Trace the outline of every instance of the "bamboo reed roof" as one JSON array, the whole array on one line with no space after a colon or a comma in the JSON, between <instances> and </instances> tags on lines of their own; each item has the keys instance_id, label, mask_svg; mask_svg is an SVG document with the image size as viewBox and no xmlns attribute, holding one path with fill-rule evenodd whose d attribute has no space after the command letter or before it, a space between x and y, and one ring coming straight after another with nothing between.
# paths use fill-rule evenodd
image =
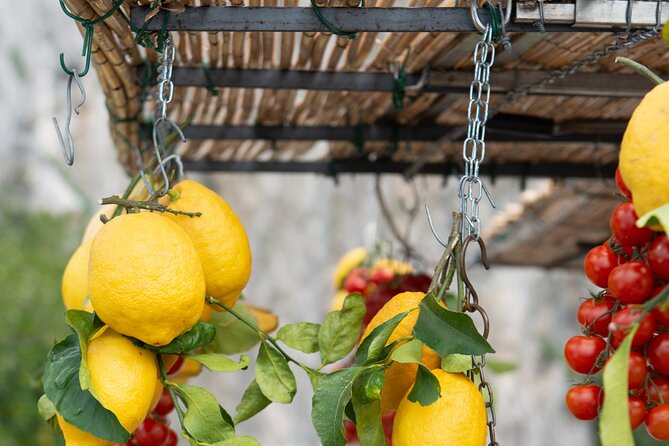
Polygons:
<instances>
[{"instance_id":1,"label":"bamboo reed roof","mask_svg":"<svg viewBox=\"0 0 669 446\"><path fill-rule=\"evenodd\" d=\"M241 88L183 85L175 87L174 98L169 107L169 116L187 130L200 126L224 126L220 133L247 128L269 128L306 130L322 125L349 136L318 145L315 140L266 137L227 139L192 138L177 148L190 169L217 170L216 163L245 164L253 172L257 162L339 162L343 160L384 160L386 166L412 163L424 156L435 167L461 164L461 144L422 137L421 126L432 126L432 130L466 123L469 79L473 70L472 51L480 35L463 32L362 32L353 40L323 32L204 32L182 31L171 33L176 50L175 68L202 70L240 70L240 79L262 70L289 72L388 73L406 60L406 71L414 82L428 67L432 76L428 84L446 82L443 90L426 88L406 92L407 98L400 109L394 107L391 91L359 91L295 88ZM489 126L485 167L511 165L541 166L553 163L559 170L543 170L541 175L560 177L579 176L573 166L594 166L591 176L611 177L617 161L619 140L626 121L651 83L614 62L615 56L628 56L660 74L669 75L669 52L660 39L644 41L585 67L558 88L519 97L501 110L505 120L492 119ZM557 181L501 216L489 235L493 263L549 266L579 266L584 252L608 237L608 216L619 201L611 181ZM110 115L109 126L122 165L130 173L137 171L137 155L152 151L147 125L153 120L154 100L145 66L157 64L157 52L138 45L127 21L117 12L94 28L92 52L94 65L105 95ZM530 82L533 75L561 68L611 44L615 36L610 32L511 33L512 53L499 50L491 77L491 109L504 99L504 88L497 88L500 81L507 90ZM159 0L160 5L176 14L185 6L199 8L226 6L232 8L309 6L306 0ZM378 138L360 142L349 138L353 127L389 127L404 126L415 129L411 136L391 141ZM85 19L95 19L111 9L113 0L63 0L71 12ZM366 8L401 6L450 8L458 5L458 0L366 0ZM359 0L316 0L321 7L359 7ZM154 0L127 0L121 8L130 19L132 6L154 4ZM509 169L522 177L532 169ZM456 88L452 82L456 77L465 83ZM544 129L537 139L533 133L538 127ZM557 138L565 128L569 137Z\"/></svg>"},{"instance_id":2,"label":"bamboo reed roof","mask_svg":"<svg viewBox=\"0 0 669 446\"><path fill-rule=\"evenodd\" d=\"M406 60L406 73L419 75L426 67L446 73L462 70L472 72L472 49L479 36L471 33L360 33L355 41L328 33L274 32L172 32L176 53L175 67L202 68L205 63L212 69L258 69L372 72L388 72L389 68ZM460 92L452 93L408 92L404 107L398 111L392 107L392 93L244 88L218 88L215 95L205 87L183 86L176 88L168 113L175 122L188 125L269 126L336 126L371 125L375 123L453 125L466 123L467 95ZM110 115L110 128L121 162L129 172L136 170L134 147L142 148L148 141L141 127L152 119L153 100L149 88L138 76L146 61L156 64L156 51L138 46L126 20L117 12L94 28L93 61L105 94ZM395 161L412 162L433 143L423 141L367 142L363 148L349 141L331 141L325 150L315 150L314 141L192 139L178 147L185 161L208 160L298 160L358 158L371 154ZM496 74L557 69L611 43L613 34L607 32L585 33L512 33L513 52L498 52L491 83L494 87ZM522 127L524 118L545 118L556 124L589 120L627 120L640 97L552 95L527 95L502 109L503 114L514 116ZM555 143L548 138L544 141L489 142L486 161L530 163L557 162L600 165L615 163L617 152L616 142L592 140ZM302 0L160 0L161 5L178 13L181 7L306 6ZM659 73L669 73L669 54L660 39L641 43L617 54L630 56ZM64 0L72 12L85 19L98 18L113 6L112 0ZM458 0L409 0L400 4L392 0L367 0L365 7L452 7ZM431 154L429 162L460 160L460 142L443 144ZM617 73L626 72L609 57L582 70L588 72ZM358 6L359 0L318 0L322 6ZM150 0L129 1L122 7L129 16L131 5L154 3ZM503 94L492 94L491 108L502 99ZM639 76L636 80L641 86L647 81Z\"/></svg>"}]
</instances>

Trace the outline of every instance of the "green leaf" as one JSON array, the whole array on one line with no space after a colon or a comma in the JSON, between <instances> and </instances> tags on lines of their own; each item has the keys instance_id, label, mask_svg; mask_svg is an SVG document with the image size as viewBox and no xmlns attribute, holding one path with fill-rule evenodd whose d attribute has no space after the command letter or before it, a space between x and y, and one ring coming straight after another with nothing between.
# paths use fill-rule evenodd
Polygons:
<instances>
[{"instance_id":1,"label":"green leaf","mask_svg":"<svg viewBox=\"0 0 669 446\"><path fill-rule=\"evenodd\" d=\"M427 406L435 402L441 395L441 388L438 379L432 374L428 368L421 364L420 364L417 371L415 383L407 397L410 402L417 402L422 406Z\"/></svg>"},{"instance_id":2,"label":"green leaf","mask_svg":"<svg viewBox=\"0 0 669 446\"><path fill-rule=\"evenodd\" d=\"M306 353L313 353L319 351L318 336L320 328L320 324L307 322L299 323L288 324L280 328L276 336L277 339L280 340L290 347Z\"/></svg>"},{"instance_id":3,"label":"green leaf","mask_svg":"<svg viewBox=\"0 0 669 446\"><path fill-rule=\"evenodd\" d=\"M647 226L651 227L660 225L665 231L669 230L669 203L652 210L639 218L636 223L637 227L641 228L642 227Z\"/></svg>"},{"instance_id":4,"label":"green leaf","mask_svg":"<svg viewBox=\"0 0 669 446\"><path fill-rule=\"evenodd\" d=\"M79 372L81 361L81 352L77 336L70 335L51 349L47 356L47 361L43 379L45 392L65 421L86 432L91 433L99 438L113 442L125 443L130 437L130 433L125 430L113 413L102 406L89 391L82 390L79 381Z\"/></svg>"},{"instance_id":5,"label":"green leaf","mask_svg":"<svg viewBox=\"0 0 669 446\"><path fill-rule=\"evenodd\" d=\"M191 359L199 362L212 371L217 372L232 372L245 369L249 366L251 359L245 355L240 355L240 362L236 362L230 358L224 355L215 353L203 353L205 354L189 355L184 355L185 358Z\"/></svg>"},{"instance_id":6,"label":"green leaf","mask_svg":"<svg viewBox=\"0 0 669 446\"><path fill-rule=\"evenodd\" d=\"M361 326L362 321L366 312L366 309L363 297L359 293L355 293L347 296L344 301L343 306L341 310L328 313L318 333L318 340L319 348L323 365L329 364L338 360L344 357L352 350L360 336Z\"/></svg>"},{"instance_id":7,"label":"green leaf","mask_svg":"<svg viewBox=\"0 0 669 446\"><path fill-rule=\"evenodd\" d=\"M454 354L450 354L442 358L441 363L441 368L446 371L454 373L467 371L473 369L472 361L472 357L469 355ZM487 361L485 365L488 365Z\"/></svg>"},{"instance_id":8,"label":"green leaf","mask_svg":"<svg viewBox=\"0 0 669 446\"><path fill-rule=\"evenodd\" d=\"M256 363L256 371L255 369L256 380L262 392L269 400L279 403L291 403L296 392L296 383L294 375L290 369L287 361L281 353L269 345L264 341L260 346L259 352Z\"/></svg>"},{"instance_id":9,"label":"green leaf","mask_svg":"<svg viewBox=\"0 0 669 446\"><path fill-rule=\"evenodd\" d=\"M54 404L48 398L44 393L39 399L37 404L39 413L41 417L44 421L48 421L52 419L52 418L56 416L56 408Z\"/></svg>"},{"instance_id":10,"label":"green leaf","mask_svg":"<svg viewBox=\"0 0 669 446\"><path fill-rule=\"evenodd\" d=\"M380 399L365 403L358 400L354 394L352 398L352 402L356 417L356 430L360 445L369 446L385 446L387 445L381 417Z\"/></svg>"},{"instance_id":11,"label":"green leaf","mask_svg":"<svg viewBox=\"0 0 669 446\"><path fill-rule=\"evenodd\" d=\"M362 365L378 361L388 340L395 329L409 312L405 311L396 315L373 329L369 335L362 341L357 350L355 356L356 364Z\"/></svg>"},{"instance_id":12,"label":"green leaf","mask_svg":"<svg viewBox=\"0 0 669 446\"><path fill-rule=\"evenodd\" d=\"M67 325L71 327L78 336L81 353L82 357L79 372L79 379L82 390L91 390L94 394L94 389L92 389L92 383L89 370L87 364L87 355L88 343L91 338L103 325L99 318L96 318L95 314L80 310L68 310L65 314L65 318Z\"/></svg>"},{"instance_id":13,"label":"green leaf","mask_svg":"<svg viewBox=\"0 0 669 446\"><path fill-rule=\"evenodd\" d=\"M634 446L634 441L629 419L628 400L628 364L631 347L631 342L638 328L638 323L632 326L629 332L608 362L603 372L603 390L605 395L604 403L599 416L599 426L601 446Z\"/></svg>"},{"instance_id":14,"label":"green leaf","mask_svg":"<svg viewBox=\"0 0 669 446\"><path fill-rule=\"evenodd\" d=\"M239 423L252 417L261 411L271 403L271 402L262 392L256 380L253 380L249 386L245 391L240 402L235 409L237 413L234 419L235 423Z\"/></svg>"},{"instance_id":15,"label":"green leaf","mask_svg":"<svg viewBox=\"0 0 669 446\"><path fill-rule=\"evenodd\" d=\"M486 369L498 374L506 373L514 371L518 368L518 364L510 361L506 361L486 358Z\"/></svg>"},{"instance_id":16,"label":"green leaf","mask_svg":"<svg viewBox=\"0 0 669 446\"><path fill-rule=\"evenodd\" d=\"M216 334L214 340L204 348L208 352L227 354L225 355L246 352L261 341L261 339L257 332L249 327L233 315L227 312L213 312L210 323L214 325L216 329ZM232 309L257 327L258 323L257 319L242 303L238 302Z\"/></svg>"},{"instance_id":17,"label":"green leaf","mask_svg":"<svg viewBox=\"0 0 669 446\"><path fill-rule=\"evenodd\" d=\"M320 380L325 374L310 368L307 368L306 371L310 380L310 382L314 391L317 389Z\"/></svg>"},{"instance_id":18,"label":"green leaf","mask_svg":"<svg viewBox=\"0 0 669 446\"><path fill-rule=\"evenodd\" d=\"M190 437L198 443L213 443L225 440L234 436L234 427L229 424L221 413L220 406L214 395L202 388L196 386L185 384L182 385L170 384L174 389L186 405L186 413L183 422L183 427Z\"/></svg>"},{"instance_id":19,"label":"green leaf","mask_svg":"<svg viewBox=\"0 0 669 446\"><path fill-rule=\"evenodd\" d=\"M364 369L354 381L352 391L353 391L353 395L360 403L367 403L381 399L381 390L384 384L384 369L380 367Z\"/></svg>"},{"instance_id":20,"label":"green leaf","mask_svg":"<svg viewBox=\"0 0 669 446\"><path fill-rule=\"evenodd\" d=\"M419 305L420 311L418 319L414 329L415 336L442 357L455 353L469 355L481 355L494 352L488 341L479 334L471 318L464 314L447 310L439 305L431 294L428 294Z\"/></svg>"},{"instance_id":21,"label":"green leaf","mask_svg":"<svg viewBox=\"0 0 669 446\"><path fill-rule=\"evenodd\" d=\"M146 345L143 347L161 354L177 354L190 351L208 344L213 340L216 334L216 329L214 325L200 320L192 328L180 335L168 344L160 347L156 347Z\"/></svg>"},{"instance_id":22,"label":"green leaf","mask_svg":"<svg viewBox=\"0 0 669 446\"><path fill-rule=\"evenodd\" d=\"M322 377L312 399L312 422L323 446L343 446L347 443L344 436L343 419L344 411L352 395L352 388L353 382L362 369L358 367L352 367L335 371Z\"/></svg>"},{"instance_id":23,"label":"green leaf","mask_svg":"<svg viewBox=\"0 0 669 446\"><path fill-rule=\"evenodd\" d=\"M422 351L423 344L419 339L414 339L410 341L403 344L394 351L391 356L391 359L396 362L403 363L421 363Z\"/></svg>"},{"instance_id":24,"label":"green leaf","mask_svg":"<svg viewBox=\"0 0 669 446\"><path fill-rule=\"evenodd\" d=\"M217 442L210 446L261 446L259 442L255 439L249 436L235 436L223 441Z\"/></svg>"}]
</instances>

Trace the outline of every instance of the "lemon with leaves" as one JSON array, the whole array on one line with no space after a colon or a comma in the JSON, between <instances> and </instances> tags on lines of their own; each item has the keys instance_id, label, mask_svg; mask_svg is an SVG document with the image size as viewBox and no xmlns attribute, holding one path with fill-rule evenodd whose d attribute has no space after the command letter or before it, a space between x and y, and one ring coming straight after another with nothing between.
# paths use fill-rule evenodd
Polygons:
<instances>
[{"instance_id":1,"label":"lemon with leaves","mask_svg":"<svg viewBox=\"0 0 669 446\"><path fill-rule=\"evenodd\" d=\"M156 213L143 212L122 215L105 224L93 239L90 252L89 275L89 296L92 304L101 320L118 332L138 339L148 344L158 346L165 345L195 324L203 313L205 293L204 275L199 257L191 239L181 227L168 218Z\"/></svg>"},{"instance_id":2,"label":"lemon with leaves","mask_svg":"<svg viewBox=\"0 0 669 446\"><path fill-rule=\"evenodd\" d=\"M62 279L61 291L64 305L67 310L73 309L91 312L93 308L88 299L88 269L90 248L92 240L88 240L83 242L76 250L68 262L64 271Z\"/></svg>"},{"instance_id":3,"label":"lemon with leaves","mask_svg":"<svg viewBox=\"0 0 669 446\"><path fill-rule=\"evenodd\" d=\"M190 236L199 255L204 272L206 283L206 293L230 307L236 303L251 274L251 251L247 235L237 216L224 199L213 191L192 180L183 180L173 187L160 202L173 210L189 212L200 212L202 216L196 217L169 214L165 215L177 224Z\"/></svg>"},{"instance_id":4,"label":"lemon with leaves","mask_svg":"<svg viewBox=\"0 0 669 446\"><path fill-rule=\"evenodd\" d=\"M621 175L625 183L631 192L636 212L639 217L669 202L669 149L669 86L669 82L664 82L647 93L633 113L628 123L623 139L620 152L619 165Z\"/></svg>"},{"instance_id":5,"label":"lemon with leaves","mask_svg":"<svg viewBox=\"0 0 669 446\"><path fill-rule=\"evenodd\" d=\"M387 413L396 410L400 402L406 393L414 383L418 367L416 363L399 363L395 362L384 372L384 384L381 393L381 405L382 413ZM423 292L405 292L396 295L385 304L371 320L362 336L363 340L377 327L398 314L416 308L425 296ZM386 344L390 344L401 338L412 336L420 311L416 309L408 314L398 325L392 333ZM440 367L441 360L437 353L423 344L421 361L427 368L432 369Z\"/></svg>"},{"instance_id":6,"label":"lemon with leaves","mask_svg":"<svg viewBox=\"0 0 669 446\"><path fill-rule=\"evenodd\" d=\"M107 327L102 334L96 335L88 344L87 361L92 387L92 392L101 405L116 415L121 425L129 432L134 431L143 421L151 406L157 384L158 370L155 354L137 346L129 339ZM88 446L107 445L112 443L100 439L71 425L58 414L58 420L64 435L67 446Z\"/></svg>"},{"instance_id":7,"label":"lemon with leaves","mask_svg":"<svg viewBox=\"0 0 669 446\"><path fill-rule=\"evenodd\" d=\"M410 402L406 395L401 401L395 416L392 434L392 442L394 446L485 446L487 430L485 402L476 385L463 374L459 373L451 373L438 369L432 371L441 385L441 395L432 405L422 406L417 402Z\"/></svg>"}]
</instances>

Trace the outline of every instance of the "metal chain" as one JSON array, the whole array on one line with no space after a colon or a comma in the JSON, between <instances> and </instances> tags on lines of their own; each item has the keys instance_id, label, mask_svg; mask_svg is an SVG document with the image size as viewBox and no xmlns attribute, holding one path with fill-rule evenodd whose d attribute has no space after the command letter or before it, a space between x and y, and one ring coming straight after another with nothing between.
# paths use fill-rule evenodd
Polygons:
<instances>
[{"instance_id":1,"label":"metal chain","mask_svg":"<svg viewBox=\"0 0 669 446\"><path fill-rule=\"evenodd\" d=\"M176 132L180 139L185 142L185 138L181 129L167 115L168 104L172 101L174 93L174 85L172 81L173 66L175 58L175 48L168 33L165 39L163 50L158 57L158 82L156 94L156 104L155 117L152 130L152 136L156 166L154 170L150 172L154 178L159 172L162 179L162 187L158 192L153 188L143 168L140 168L140 174L150 196L157 197L164 195L168 192L170 185L169 175L165 166L173 161L177 167L177 173L181 176L183 168L179 155L174 153L168 153L165 144L165 138L172 132Z\"/></svg>"},{"instance_id":2,"label":"metal chain","mask_svg":"<svg viewBox=\"0 0 669 446\"><path fill-rule=\"evenodd\" d=\"M495 59L495 48L492 42L492 29L488 24L481 40L477 44L474 51L474 78L470 86L469 95L467 135L463 143L463 156L465 163L465 169L459 185L460 210L463 218L462 237L463 241L469 234L478 239L481 229L481 225L479 217L479 205L484 192L490 197L479 175L479 166L485 157L485 140L486 124L489 117L490 81L490 71Z\"/></svg>"},{"instance_id":3,"label":"metal chain","mask_svg":"<svg viewBox=\"0 0 669 446\"><path fill-rule=\"evenodd\" d=\"M649 30L638 30L628 34L617 35L613 43L581 59L577 60L566 66L555 70L545 77L533 83L527 84L508 91L504 99L492 109L488 115L488 119L494 117L505 107L516 100L527 95L532 91L554 82L576 72L583 67L596 63L600 60L626 48L631 48L639 42L656 38L660 32L660 28L656 27ZM455 127L441 138L435 142L425 151L421 155L405 173L405 177L411 178L420 171L423 166L428 162L431 156L438 152L445 143L456 140L466 134L468 126L464 125Z\"/></svg>"},{"instance_id":4,"label":"metal chain","mask_svg":"<svg viewBox=\"0 0 669 446\"><path fill-rule=\"evenodd\" d=\"M535 82L510 90L505 97L492 111L490 115L495 115L502 109L519 98L527 95L533 90L539 89L558 80L562 79L576 72L586 66L596 63L600 60L622 50L633 46L642 41L652 39L658 36L660 31L656 29L649 30L638 30L629 34L617 35L613 43L587 56L559 69L554 70L549 74L543 78Z\"/></svg>"},{"instance_id":5,"label":"metal chain","mask_svg":"<svg viewBox=\"0 0 669 446\"><path fill-rule=\"evenodd\" d=\"M463 144L463 156L465 164L464 173L460 180L458 194L460 202L460 211L462 215L462 241L467 245L472 241L477 241L484 248L484 244L480 238L481 224L479 213L479 205L484 193L494 207L492 199L479 175L479 168L485 157L485 142L486 124L490 116L489 110L490 90L490 72L495 60L495 47L492 42L492 28L489 24L485 29L481 40L477 44L474 51L474 79L470 85L469 96L467 134ZM489 441L488 446L499 446L495 433L496 419L493 403L493 392L491 386L485 379L483 370L485 366L485 356L472 356L473 369L478 369L480 379L479 390L484 398L486 410ZM466 311L479 311L484 318L487 327L487 315L478 302L475 292L476 302L467 303ZM463 247L462 261L463 263L466 247ZM485 328L486 338L489 330ZM469 377L474 378L473 371ZM466 268L460 267L463 272Z\"/></svg>"}]
</instances>

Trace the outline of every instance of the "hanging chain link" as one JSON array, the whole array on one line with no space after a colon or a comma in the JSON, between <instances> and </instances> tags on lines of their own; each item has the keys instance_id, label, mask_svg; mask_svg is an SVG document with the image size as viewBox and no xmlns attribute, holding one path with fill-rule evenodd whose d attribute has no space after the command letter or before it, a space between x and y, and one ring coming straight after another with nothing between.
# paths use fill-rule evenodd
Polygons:
<instances>
[{"instance_id":1,"label":"hanging chain link","mask_svg":"<svg viewBox=\"0 0 669 446\"><path fill-rule=\"evenodd\" d=\"M469 95L467 135L463 143L463 156L465 163L465 169L459 185L460 210L463 218L462 239L473 234L477 240L480 234L481 226L479 215L479 205L484 192L490 200L487 190L479 175L479 167L485 156L485 138L486 126L489 116L490 84L490 71L495 59L495 48L492 42L492 28L487 25L481 41L477 43L474 52L474 78L470 86Z\"/></svg>"},{"instance_id":2,"label":"hanging chain link","mask_svg":"<svg viewBox=\"0 0 669 446\"><path fill-rule=\"evenodd\" d=\"M474 241L478 242L485 257L485 245L480 237L481 227L479 205L484 193L494 207L492 199L479 175L479 168L485 157L485 142L486 124L490 116L489 110L490 90L490 72L495 60L495 47L492 41L492 27L488 25L474 51L474 79L470 85L469 96L467 133L463 143L464 173L460 180L458 193L462 218L461 236L463 243L462 264L464 264L465 246ZM494 400L492 388L484 377L485 356L472 356L473 369L470 374L470 378L475 379L474 370L478 371L479 389L485 401L489 441L488 446L499 446L495 433L496 417L493 405ZM473 291L474 302L467 300L465 311L480 312L486 326L484 336L488 336L488 324L487 315L479 304L477 295ZM461 265L461 272L466 275L465 268ZM473 288L467 277L467 286ZM484 256L484 264L488 263Z\"/></svg>"},{"instance_id":3,"label":"hanging chain link","mask_svg":"<svg viewBox=\"0 0 669 446\"><path fill-rule=\"evenodd\" d=\"M140 166L140 174L150 196L155 197L163 196L168 192L170 185L170 179L165 165L173 162L177 168L176 172L178 176L182 175L183 169L179 154L169 152L164 142L171 132L175 132L185 143L185 138L181 128L169 118L167 113L168 105L172 100L174 95L174 85L172 81L173 66L175 58L175 48L169 33L165 39L163 50L158 57L158 71L156 97L156 109L154 113L154 120L152 130L152 137L156 166L150 173L155 178L159 173L162 180L162 188L158 191L154 189L142 166Z\"/></svg>"}]
</instances>

